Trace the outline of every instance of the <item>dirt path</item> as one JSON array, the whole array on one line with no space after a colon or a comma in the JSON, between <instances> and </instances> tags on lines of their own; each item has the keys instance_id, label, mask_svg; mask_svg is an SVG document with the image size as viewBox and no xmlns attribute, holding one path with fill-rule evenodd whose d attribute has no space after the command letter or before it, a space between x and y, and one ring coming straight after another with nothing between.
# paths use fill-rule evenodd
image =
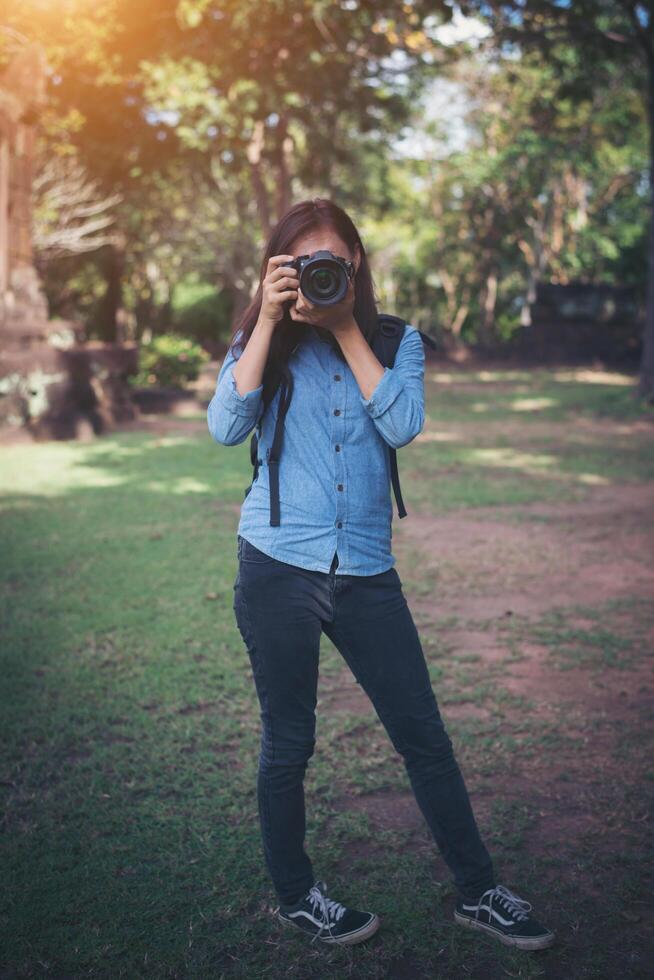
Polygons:
<instances>
[{"instance_id":1,"label":"dirt path","mask_svg":"<svg viewBox=\"0 0 654 980\"><path fill-rule=\"evenodd\" d=\"M615 953L616 976L623 974L620 961L629 946L640 965L644 949L654 950L654 909L640 882L630 886L628 865L649 847L651 812L651 756L654 630L654 486L634 484L593 488L586 503L550 503L469 509L440 516L418 515L394 524L394 550L401 570L405 591L429 661L446 651L448 664L490 679L492 694L467 700L458 675L435 690L446 726L450 727L481 828L501 828L488 842L502 871L499 879L518 892L529 892L524 871L538 861L538 878L529 879L533 897L545 901L563 942L558 960L549 962L547 977L586 976L579 965L591 953L589 936L566 921L569 900L578 901L579 921L586 912L606 920L607 942ZM435 864L437 879L449 881L449 871L438 854L407 783L406 791L387 789L360 795L345 794L335 802L335 809L366 813L373 831L401 830L407 845ZM346 669L322 685L323 710L375 716L369 701ZM353 841L346 860L373 860L377 849L373 836ZM495 733L517 741L517 748L499 753L495 767L488 739ZM514 825L521 842L519 855L502 845ZM607 898L617 877L626 905ZM564 882L561 900L549 891ZM411 588L414 581L420 581L420 595Z\"/></svg>"},{"instance_id":2,"label":"dirt path","mask_svg":"<svg viewBox=\"0 0 654 980\"><path fill-rule=\"evenodd\" d=\"M430 597L416 596L404 585L410 607L419 630L437 629L439 636L454 644L454 651L475 652L490 660L504 658L507 643L499 630L514 615L537 616L554 609L569 609L568 623L589 623L575 614L573 606L600 607L617 599L640 599L654 603L654 486L637 484L595 488L584 503L540 503L467 509L463 512L432 517L413 512L409 521L394 524L394 549L400 570L408 563L407 553L420 556L420 577L434 585ZM355 682L348 684L349 673L345 671L340 679L347 688L333 707L360 707L367 703ZM514 664L505 682L518 691L520 675L525 689L530 685L529 671ZM539 672L538 646L525 646L524 654L531 652L531 672ZM571 698L576 694L570 670L564 687ZM442 624L453 616L459 621L455 627ZM648 640L654 650L654 635L650 629ZM551 674L551 684L557 683L557 674Z\"/></svg>"},{"instance_id":3,"label":"dirt path","mask_svg":"<svg viewBox=\"0 0 654 980\"><path fill-rule=\"evenodd\" d=\"M584 503L540 504L468 509L463 513L434 517L414 515L401 526L395 538L399 554L406 545L419 549L426 573L434 578L434 599L413 598L411 605L418 619L428 619L433 613L485 620L512 613L539 613L558 606L601 603L617 597L638 596L654 598L654 487L637 484L596 488Z\"/></svg>"}]
</instances>

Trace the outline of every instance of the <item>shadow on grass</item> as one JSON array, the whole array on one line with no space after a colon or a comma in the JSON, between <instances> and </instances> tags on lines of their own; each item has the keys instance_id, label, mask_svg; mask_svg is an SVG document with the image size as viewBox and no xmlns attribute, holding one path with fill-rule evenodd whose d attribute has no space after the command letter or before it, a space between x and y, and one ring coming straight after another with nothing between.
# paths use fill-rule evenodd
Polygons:
<instances>
[{"instance_id":1,"label":"shadow on grass","mask_svg":"<svg viewBox=\"0 0 654 980\"><path fill-rule=\"evenodd\" d=\"M88 447L69 444L13 448L5 457L5 483L13 489L2 498L0 521L4 559L0 573L2 602L3 756L0 780L3 808L2 966L6 977L219 977L374 978L487 976L606 977L607 964L627 963L632 977L643 976L639 939L616 927L609 948L600 935L620 911L602 895L578 902L567 862L593 859L579 843L561 855L530 857L524 845L536 820L535 802L522 782L485 810L485 792L492 793L499 759L506 767L526 743L507 713L498 733L481 721L451 723L483 825L517 891L538 895L563 936L561 946L531 958L458 930L451 918L454 891L433 843L424 833L413 848L402 826L388 830L352 818L337 820L336 797L342 788L375 794L385 787L406 794L409 780L374 714L342 738L347 719L325 717L307 780L310 809L306 848L338 898L378 910L385 927L370 943L351 949L310 948L302 937L283 935L270 915L274 897L262 861L255 784L260 719L248 661L232 612L238 509L250 477L246 443L236 454L205 439L174 436L151 439L132 432ZM613 872L626 900L642 883L630 836L604 860L603 873ZM481 685L493 713L529 711L528 705ZM557 861L561 889L545 894L540 881L549 861ZM567 743L545 728L529 751L553 738L548 751ZM374 851L352 859L350 848L367 835ZM326 641L323 660L328 677L340 656ZM456 676L447 668L442 680L453 696L465 679ZM423 465L416 446L406 448L416 470ZM456 477L460 490L471 483L466 467ZM462 660L451 669L474 672L474 662ZM582 929L591 930L599 945L577 938ZM431 502L447 501L449 492L436 488ZM481 482L488 479L490 468L474 470ZM529 492L547 495L545 480Z\"/></svg>"}]
</instances>

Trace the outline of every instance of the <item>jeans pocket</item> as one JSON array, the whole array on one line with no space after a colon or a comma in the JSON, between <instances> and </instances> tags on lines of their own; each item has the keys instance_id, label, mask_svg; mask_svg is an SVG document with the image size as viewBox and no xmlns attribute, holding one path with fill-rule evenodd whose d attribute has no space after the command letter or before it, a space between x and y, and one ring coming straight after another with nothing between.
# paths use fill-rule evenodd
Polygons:
<instances>
[{"instance_id":1,"label":"jeans pocket","mask_svg":"<svg viewBox=\"0 0 654 980\"><path fill-rule=\"evenodd\" d=\"M274 563L275 559L257 548L246 539L242 537L241 541L240 560L245 563L258 564Z\"/></svg>"}]
</instances>

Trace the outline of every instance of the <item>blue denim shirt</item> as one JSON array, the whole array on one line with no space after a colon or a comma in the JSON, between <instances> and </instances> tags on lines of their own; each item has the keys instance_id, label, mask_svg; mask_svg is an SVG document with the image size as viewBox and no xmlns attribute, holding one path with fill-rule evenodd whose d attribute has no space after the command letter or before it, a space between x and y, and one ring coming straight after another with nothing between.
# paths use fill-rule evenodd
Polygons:
<instances>
[{"instance_id":1,"label":"blue denim shirt","mask_svg":"<svg viewBox=\"0 0 654 980\"><path fill-rule=\"evenodd\" d=\"M389 446L398 448L410 442L424 427L424 347L418 329L407 323L392 369L386 367L370 398L365 399L349 366L317 329L311 325L289 360L295 386L284 423L283 443L279 463L280 526L270 526L269 474L265 451L271 447L280 396L279 388L263 417L258 456L261 460L256 481L242 503L238 533L267 555L281 561L315 571L329 572L335 551L338 555L337 575L371 575L384 572L396 564L391 549L393 507L391 493ZM236 358L231 345L220 368L216 389L207 409L208 428L214 440L228 447L245 442L262 415L262 385L242 396L237 390L232 368Z\"/></svg>"}]
</instances>

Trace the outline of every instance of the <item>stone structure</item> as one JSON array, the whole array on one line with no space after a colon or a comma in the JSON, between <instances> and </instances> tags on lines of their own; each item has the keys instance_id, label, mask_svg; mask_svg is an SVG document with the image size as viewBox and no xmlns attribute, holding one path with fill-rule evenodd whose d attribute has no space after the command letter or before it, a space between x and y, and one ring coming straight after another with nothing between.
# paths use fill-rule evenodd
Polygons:
<instances>
[{"instance_id":1,"label":"stone structure","mask_svg":"<svg viewBox=\"0 0 654 980\"><path fill-rule=\"evenodd\" d=\"M35 134L38 112L45 98L46 61L39 45L26 43L0 75L0 424L25 425L35 438L71 438L90 429L97 434L116 422L136 417L138 410L130 395L127 376L139 370L137 345L124 344L80 343L80 325L68 321L48 319L48 305L33 264L31 203Z\"/></svg>"},{"instance_id":2,"label":"stone structure","mask_svg":"<svg viewBox=\"0 0 654 980\"><path fill-rule=\"evenodd\" d=\"M531 308L531 324L518 330L500 352L504 355L513 353L530 360L542 363L564 362L585 363L595 359L607 364L634 366L640 361L643 328L642 315L635 289L630 286L614 286L595 283L572 282L567 284L538 284L535 301Z\"/></svg>"}]
</instances>

